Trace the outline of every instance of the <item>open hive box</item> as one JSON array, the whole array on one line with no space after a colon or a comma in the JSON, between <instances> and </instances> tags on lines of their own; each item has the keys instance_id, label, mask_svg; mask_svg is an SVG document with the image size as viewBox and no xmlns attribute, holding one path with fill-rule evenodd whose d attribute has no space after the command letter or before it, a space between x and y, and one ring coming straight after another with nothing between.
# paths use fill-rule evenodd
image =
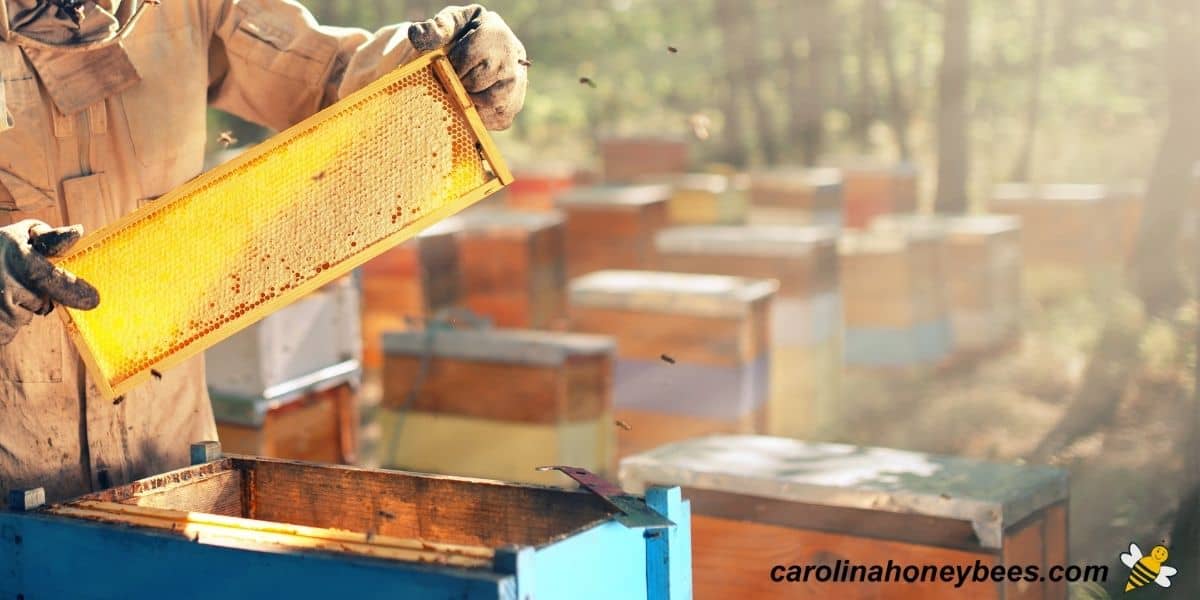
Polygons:
<instances>
[{"instance_id":1,"label":"open hive box","mask_svg":"<svg viewBox=\"0 0 1200 600\"><path fill-rule=\"evenodd\" d=\"M27 513L0 511L0 592L9 598L123 598L167 595L174 598L350 597L355 598L690 598L689 516L677 489L652 490L644 502L602 481L590 483L594 493L467 479L229 456ZM182 582L188 573L209 575L200 582Z\"/></svg>"}]
</instances>

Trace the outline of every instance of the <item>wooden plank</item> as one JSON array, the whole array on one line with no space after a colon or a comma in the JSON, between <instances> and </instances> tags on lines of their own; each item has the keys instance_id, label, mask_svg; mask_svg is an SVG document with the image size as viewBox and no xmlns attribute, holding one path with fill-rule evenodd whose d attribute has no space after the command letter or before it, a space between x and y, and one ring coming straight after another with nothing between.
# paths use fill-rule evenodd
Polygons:
<instances>
[{"instance_id":1,"label":"wooden plank","mask_svg":"<svg viewBox=\"0 0 1200 600\"><path fill-rule=\"evenodd\" d=\"M121 503L151 508L194 511L236 517L244 516L247 512L243 502L243 489L245 481L241 471L229 470L198 477L178 486L167 486L150 490L136 496L120 499Z\"/></svg>"},{"instance_id":2,"label":"wooden plank","mask_svg":"<svg viewBox=\"0 0 1200 600\"><path fill-rule=\"evenodd\" d=\"M1059 503L1044 510L1044 539L1043 543L1045 568L1061 565L1065 566L1069 564L1068 512L1066 503ZM1068 595L1067 582L1045 582L1045 598L1052 600L1064 600Z\"/></svg>"},{"instance_id":3,"label":"wooden plank","mask_svg":"<svg viewBox=\"0 0 1200 600\"><path fill-rule=\"evenodd\" d=\"M769 341L762 332L766 319L765 315L758 317L764 322L762 327L750 319L703 317L662 312L636 312L624 310L584 307L576 305L571 308L571 331L613 336L617 341L618 355L622 358L659 361L664 353L677 361L716 365L737 365L750 361L766 352Z\"/></svg>"},{"instance_id":4,"label":"wooden plank","mask_svg":"<svg viewBox=\"0 0 1200 600\"><path fill-rule=\"evenodd\" d=\"M376 532L380 535L438 540L445 543L497 547L511 544L536 546L607 519L612 510L598 498L586 493L438 476L419 476L396 472L303 464L286 461L262 460L244 463L253 476L255 488L254 519L320 527Z\"/></svg>"},{"instance_id":5,"label":"wooden plank","mask_svg":"<svg viewBox=\"0 0 1200 600\"><path fill-rule=\"evenodd\" d=\"M854 565L887 565L889 560L900 566L932 564L973 565L977 559L989 568L997 562L993 555L789 528L775 525L707 516L693 502L692 529L694 586L696 600L723 600L729 598L836 598L850 600L874 600L880 598L907 600L930 600L963 598L1000 599L998 585L969 583L960 588L944 583L820 583L812 577L805 583L773 582L769 576L774 565L826 565L833 568L838 560L849 561Z\"/></svg>"},{"instance_id":6,"label":"wooden plank","mask_svg":"<svg viewBox=\"0 0 1200 600\"><path fill-rule=\"evenodd\" d=\"M164 596L189 600L210 600L215 597L240 600L280 597L351 597L363 600L381 600L405 597L440 599L514 599L512 577L478 569L468 570L319 553L222 547L167 534L149 534L137 529L79 520L27 514L0 513L0 552L5 567L0 568L0 594L14 598L89 598L99 600L120 600L131 597ZM182 570L198 565L207 574L200 586L181 579Z\"/></svg>"},{"instance_id":7,"label":"wooden plank","mask_svg":"<svg viewBox=\"0 0 1200 600\"><path fill-rule=\"evenodd\" d=\"M1048 569L1045 554L1045 520L1043 514L1038 514L1022 523L1006 531L1002 553L1001 563L1005 565L1038 565L1044 574ZM1004 584L1004 600L1042 600L1046 598L1046 582L1011 581Z\"/></svg>"},{"instance_id":8,"label":"wooden plank","mask_svg":"<svg viewBox=\"0 0 1200 600\"><path fill-rule=\"evenodd\" d=\"M391 355L386 358L383 406L392 409L408 408L415 411L514 422L547 424L591 420L608 410L611 404L611 362L605 357L570 357L568 366L552 367L514 364L510 362L485 362L437 357L430 360L428 370L416 394L412 395L421 367L421 357ZM497 386L497 381L504 381L504 386Z\"/></svg>"},{"instance_id":9,"label":"wooden plank","mask_svg":"<svg viewBox=\"0 0 1200 600\"><path fill-rule=\"evenodd\" d=\"M646 491L645 501L649 507L674 522L676 527L647 533L647 600L691 600L693 596L691 558L691 520L690 503L683 500L678 487L667 488L655 487Z\"/></svg>"},{"instance_id":10,"label":"wooden plank","mask_svg":"<svg viewBox=\"0 0 1200 600\"><path fill-rule=\"evenodd\" d=\"M319 462L342 463L353 457L353 453L347 454L346 449L356 447L355 428L347 429L345 411L353 411L354 396L352 387L348 383L333 388L308 394L302 399L268 411L261 428L218 422L218 433L226 452Z\"/></svg>"}]
</instances>

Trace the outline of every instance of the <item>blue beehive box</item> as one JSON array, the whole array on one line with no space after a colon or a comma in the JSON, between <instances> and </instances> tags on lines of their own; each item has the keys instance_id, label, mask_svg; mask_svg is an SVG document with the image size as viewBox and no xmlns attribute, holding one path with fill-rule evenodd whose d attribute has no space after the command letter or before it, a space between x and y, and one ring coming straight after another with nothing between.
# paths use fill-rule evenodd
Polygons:
<instances>
[{"instance_id":1,"label":"blue beehive box","mask_svg":"<svg viewBox=\"0 0 1200 600\"><path fill-rule=\"evenodd\" d=\"M193 459L200 464L40 509L24 500L0 516L0 597L121 599L143 597L202 598L347 598L652 599L671 600L691 598L690 513L677 488L654 488L641 497L625 495L613 486L591 492L393 471L371 470L234 456L213 459L213 451L194 447Z\"/></svg>"}]
</instances>

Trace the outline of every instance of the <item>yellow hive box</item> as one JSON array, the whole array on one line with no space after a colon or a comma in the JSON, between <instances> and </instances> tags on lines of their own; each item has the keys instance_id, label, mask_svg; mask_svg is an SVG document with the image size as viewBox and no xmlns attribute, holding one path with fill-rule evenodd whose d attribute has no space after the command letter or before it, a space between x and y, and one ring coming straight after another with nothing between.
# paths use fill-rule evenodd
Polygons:
<instances>
[{"instance_id":1,"label":"yellow hive box","mask_svg":"<svg viewBox=\"0 0 1200 600\"><path fill-rule=\"evenodd\" d=\"M103 302L93 311L60 310L71 336L105 396L114 397L148 379L150 370L173 366L349 271L441 220L507 185L512 178L443 51L427 54L211 172L188 183L155 202L89 235L59 265L96 285Z\"/></svg>"}]
</instances>

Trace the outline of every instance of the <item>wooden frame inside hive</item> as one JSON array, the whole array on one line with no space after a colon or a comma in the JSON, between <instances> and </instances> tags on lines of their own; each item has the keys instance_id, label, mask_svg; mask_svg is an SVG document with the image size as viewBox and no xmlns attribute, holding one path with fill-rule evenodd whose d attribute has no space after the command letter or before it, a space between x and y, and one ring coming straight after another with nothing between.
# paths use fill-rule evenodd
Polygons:
<instances>
[{"instance_id":1,"label":"wooden frame inside hive","mask_svg":"<svg viewBox=\"0 0 1200 600\"><path fill-rule=\"evenodd\" d=\"M152 369L165 370L197 354L283 306L321 287L433 224L506 186L513 179L443 50L423 56L212 171L185 184L160 199L90 234L57 264L97 286L102 302L94 311L58 310L95 383L110 399L148 379Z\"/></svg>"}]
</instances>

